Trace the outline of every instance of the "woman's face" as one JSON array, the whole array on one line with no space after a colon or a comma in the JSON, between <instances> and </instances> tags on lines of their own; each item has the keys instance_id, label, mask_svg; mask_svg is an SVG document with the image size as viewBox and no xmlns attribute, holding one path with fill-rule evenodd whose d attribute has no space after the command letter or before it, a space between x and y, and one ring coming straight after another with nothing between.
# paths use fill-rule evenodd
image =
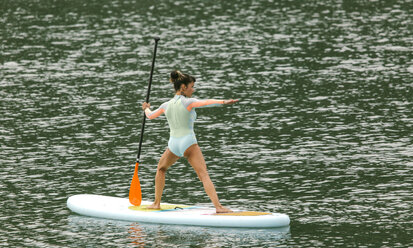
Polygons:
<instances>
[{"instance_id":1,"label":"woman's face","mask_svg":"<svg viewBox=\"0 0 413 248\"><path fill-rule=\"evenodd\" d=\"M187 85L189 86L182 85L182 91L183 95L185 95L187 97L191 97L195 90L194 87L194 82L192 82Z\"/></svg>"}]
</instances>

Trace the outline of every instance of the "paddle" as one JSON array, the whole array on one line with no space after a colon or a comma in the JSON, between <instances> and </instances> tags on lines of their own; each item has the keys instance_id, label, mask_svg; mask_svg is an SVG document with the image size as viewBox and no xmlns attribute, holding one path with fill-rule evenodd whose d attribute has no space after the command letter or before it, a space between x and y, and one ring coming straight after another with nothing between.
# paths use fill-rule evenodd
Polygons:
<instances>
[{"instance_id":1,"label":"paddle","mask_svg":"<svg viewBox=\"0 0 413 248\"><path fill-rule=\"evenodd\" d=\"M145 112L144 111L143 116L139 146L138 153L136 161L134 173L130 187L129 196L129 200L132 205L136 206L140 206L142 200L142 196L140 182L138 176L138 169L140 161L140 156L143 138L145 122L146 118ZM147 91L146 100L147 104L149 101L150 92L151 86L153 73L158 42L160 39L159 37L155 37L155 43L153 56L152 65L149 82Z\"/></svg>"}]
</instances>

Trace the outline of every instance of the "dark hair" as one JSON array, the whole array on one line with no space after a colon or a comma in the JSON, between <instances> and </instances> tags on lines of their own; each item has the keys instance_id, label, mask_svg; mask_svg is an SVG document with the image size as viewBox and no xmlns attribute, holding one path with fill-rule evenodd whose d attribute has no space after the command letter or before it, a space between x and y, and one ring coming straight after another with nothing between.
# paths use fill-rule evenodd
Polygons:
<instances>
[{"instance_id":1,"label":"dark hair","mask_svg":"<svg viewBox=\"0 0 413 248\"><path fill-rule=\"evenodd\" d=\"M174 84L175 91L181 90L180 89L182 84L184 84L186 86L191 83L196 81L196 79L192 76L177 70L170 72L170 82Z\"/></svg>"}]
</instances>

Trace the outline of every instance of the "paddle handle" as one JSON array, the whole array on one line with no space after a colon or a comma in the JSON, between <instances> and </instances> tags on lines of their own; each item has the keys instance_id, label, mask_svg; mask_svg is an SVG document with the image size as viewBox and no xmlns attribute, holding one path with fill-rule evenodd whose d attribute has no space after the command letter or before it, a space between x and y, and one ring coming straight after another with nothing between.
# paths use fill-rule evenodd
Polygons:
<instances>
[{"instance_id":1,"label":"paddle handle","mask_svg":"<svg viewBox=\"0 0 413 248\"><path fill-rule=\"evenodd\" d=\"M150 95L152 81L154 69L156 55L158 42L161 39L158 37L154 37L155 43L153 57L151 70L150 75L149 82L147 90L146 98L146 102L149 103L149 99ZM146 116L145 112L143 112L143 116L141 130L141 134L139 144L138 155L137 153L136 163L139 164L140 158L141 150L143 139Z\"/></svg>"}]
</instances>

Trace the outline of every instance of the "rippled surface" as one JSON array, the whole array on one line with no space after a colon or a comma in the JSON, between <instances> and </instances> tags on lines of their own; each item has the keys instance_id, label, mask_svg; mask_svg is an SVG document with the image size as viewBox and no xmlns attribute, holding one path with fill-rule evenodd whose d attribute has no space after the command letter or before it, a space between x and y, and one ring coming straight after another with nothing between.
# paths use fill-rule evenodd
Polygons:
<instances>
[{"instance_id":1,"label":"rippled surface","mask_svg":"<svg viewBox=\"0 0 413 248\"><path fill-rule=\"evenodd\" d=\"M331 1L327 3L305 3L301 1L259 1L250 3L234 1L157 1L58 1L4 1L0 9L0 49L0 198L0 244L5 246L70 247L95 246L125 247L144 246L209 247L249 246L262 247L278 246L411 247L412 226L413 121L412 106L413 68L412 1ZM197 76L196 96L200 98L236 98L242 101L237 105L198 110L197 135L222 203L230 207L287 213L292 220L290 230L242 230L155 225L101 220L74 215L65 207L67 196L80 193L88 193L127 197L138 145L141 116L138 106L144 99L152 55L153 44L150 35L161 35L151 96L153 107L171 98L173 93L167 79L169 70L177 68ZM193 171L185 161L180 161L168 173L164 201L190 204L211 205ZM157 160L167 144L168 132L165 119L147 122L141 167L139 173L145 198L152 199L154 176Z\"/></svg>"}]
</instances>

